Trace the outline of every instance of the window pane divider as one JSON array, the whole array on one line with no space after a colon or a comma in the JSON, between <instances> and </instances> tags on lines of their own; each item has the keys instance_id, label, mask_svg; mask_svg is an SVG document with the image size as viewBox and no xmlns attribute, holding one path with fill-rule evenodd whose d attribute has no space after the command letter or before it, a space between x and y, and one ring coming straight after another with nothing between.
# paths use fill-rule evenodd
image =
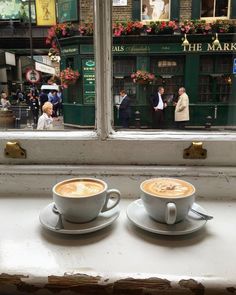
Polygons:
<instances>
[{"instance_id":1,"label":"window pane divider","mask_svg":"<svg viewBox=\"0 0 236 295\"><path fill-rule=\"evenodd\" d=\"M95 85L96 95L95 109L96 115L96 122L95 124L98 136L102 141L108 138L110 133L112 133L112 123L113 119L112 108L112 100L111 102L112 94L112 33L112 0L94 0L94 21L95 29L94 40L94 51L96 65L95 69L96 75L96 87Z\"/></svg>"}]
</instances>

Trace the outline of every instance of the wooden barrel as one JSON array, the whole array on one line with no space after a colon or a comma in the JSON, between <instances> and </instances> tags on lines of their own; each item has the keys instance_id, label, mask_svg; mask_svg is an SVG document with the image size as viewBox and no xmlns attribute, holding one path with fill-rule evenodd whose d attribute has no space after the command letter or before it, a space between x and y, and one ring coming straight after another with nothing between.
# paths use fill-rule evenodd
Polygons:
<instances>
[{"instance_id":1,"label":"wooden barrel","mask_svg":"<svg viewBox=\"0 0 236 295\"><path fill-rule=\"evenodd\" d=\"M5 129L14 128L15 126L15 117L12 110L7 110L1 109L0 112L0 129Z\"/></svg>"}]
</instances>

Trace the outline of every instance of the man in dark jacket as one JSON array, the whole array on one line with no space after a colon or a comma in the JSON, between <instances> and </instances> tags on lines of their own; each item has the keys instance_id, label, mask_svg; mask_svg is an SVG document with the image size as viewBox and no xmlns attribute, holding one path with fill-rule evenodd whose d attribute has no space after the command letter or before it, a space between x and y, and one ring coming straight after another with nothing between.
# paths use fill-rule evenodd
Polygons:
<instances>
[{"instance_id":1,"label":"man in dark jacket","mask_svg":"<svg viewBox=\"0 0 236 295\"><path fill-rule=\"evenodd\" d=\"M41 113L43 113L42 108L44 104L44 103L48 101L48 96L45 90L42 90L39 96L40 103L41 109Z\"/></svg>"},{"instance_id":2,"label":"man in dark jacket","mask_svg":"<svg viewBox=\"0 0 236 295\"><path fill-rule=\"evenodd\" d=\"M164 122L164 109L167 105L162 96L164 93L164 89L161 85L158 89L158 92L151 97L152 111L153 124L153 128L163 128Z\"/></svg>"},{"instance_id":3,"label":"man in dark jacket","mask_svg":"<svg viewBox=\"0 0 236 295\"><path fill-rule=\"evenodd\" d=\"M122 100L119 107L119 116L120 122L123 128L129 128L129 122L131 115L130 99L127 95L126 91L125 90L121 90L120 93L121 98L122 96Z\"/></svg>"}]
</instances>

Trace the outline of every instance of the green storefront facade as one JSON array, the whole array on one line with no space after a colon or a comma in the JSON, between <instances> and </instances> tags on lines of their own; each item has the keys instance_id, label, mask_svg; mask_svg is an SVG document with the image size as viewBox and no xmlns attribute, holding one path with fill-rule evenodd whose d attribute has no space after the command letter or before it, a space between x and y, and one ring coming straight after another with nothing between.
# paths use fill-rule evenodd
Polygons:
<instances>
[{"instance_id":1,"label":"green storefront facade","mask_svg":"<svg viewBox=\"0 0 236 295\"><path fill-rule=\"evenodd\" d=\"M114 113L114 125L119 127L119 122L116 105L119 101L119 90L124 88L132 100L132 111L131 128L136 126L138 116L142 128L150 128L152 124L152 118L150 100L151 94L155 92L160 85L165 87L165 99L169 105L165 111L165 128L174 128L174 110L173 103L179 87L184 86L190 98L190 118L189 127L205 126L208 122L216 126L236 126L236 77L233 73L233 66L236 53L236 43L235 34L219 34L220 45L213 46L213 35L189 35L188 40L191 45L183 46L183 35L173 35L145 36L125 36L113 38L113 91ZM81 127L93 127L95 120L95 66L93 41L92 37L74 36L60 40L61 48L61 65L62 69L69 66L79 71L81 75L77 83L64 91L64 120L65 124ZM137 70L146 70L155 74L155 82L150 85L141 85L133 82L130 75Z\"/></svg>"}]
</instances>

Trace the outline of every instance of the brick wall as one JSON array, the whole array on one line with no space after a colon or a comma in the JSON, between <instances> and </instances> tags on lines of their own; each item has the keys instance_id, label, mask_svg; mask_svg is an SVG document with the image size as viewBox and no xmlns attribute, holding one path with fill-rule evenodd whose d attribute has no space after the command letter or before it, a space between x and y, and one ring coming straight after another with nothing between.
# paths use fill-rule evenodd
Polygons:
<instances>
[{"instance_id":1,"label":"brick wall","mask_svg":"<svg viewBox=\"0 0 236 295\"><path fill-rule=\"evenodd\" d=\"M93 18L93 0L80 0L80 21L83 22L92 22Z\"/></svg>"},{"instance_id":2,"label":"brick wall","mask_svg":"<svg viewBox=\"0 0 236 295\"><path fill-rule=\"evenodd\" d=\"M113 20L123 20L132 19L132 4L133 0L128 0L127 2L127 6L119 7L113 7ZM93 17L93 0L80 0L80 17L81 21L83 21L87 20L91 21ZM183 19L191 19L191 12L192 0L180 0L180 18Z\"/></svg>"},{"instance_id":3,"label":"brick wall","mask_svg":"<svg viewBox=\"0 0 236 295\"><path fill-rule=\"evenodd\" d=\"M180 0L180 19L186 19L184 20L188 19L187 20L191 19L191 12L192 0Z\"/></svg>"},{"instance_id":4,"label":"brick wall","mask_svg":"<svg viewBox=\"0 0 236 295\"><path fill-rule=\"evenodd\" d=\"M132 0L128 0L127 2L127 6L119 7L114 7L113 5L113 20L131 20L132 18Z\"/></svg>"},{"instance_id":5,"label":"brick wall","mask_svg":"<svg viewBox=\"0 0 236 295\"><path fill-rule=\"evenodd\" d=\"M115 7L113 7L113 20L127 20L132 19L132 0L128 0L127 2L127 6ZM93 18L93 0L80 0L80 20L83 22L88 21L86 20L91 21Z\"/></svg>"}]
</instances>

